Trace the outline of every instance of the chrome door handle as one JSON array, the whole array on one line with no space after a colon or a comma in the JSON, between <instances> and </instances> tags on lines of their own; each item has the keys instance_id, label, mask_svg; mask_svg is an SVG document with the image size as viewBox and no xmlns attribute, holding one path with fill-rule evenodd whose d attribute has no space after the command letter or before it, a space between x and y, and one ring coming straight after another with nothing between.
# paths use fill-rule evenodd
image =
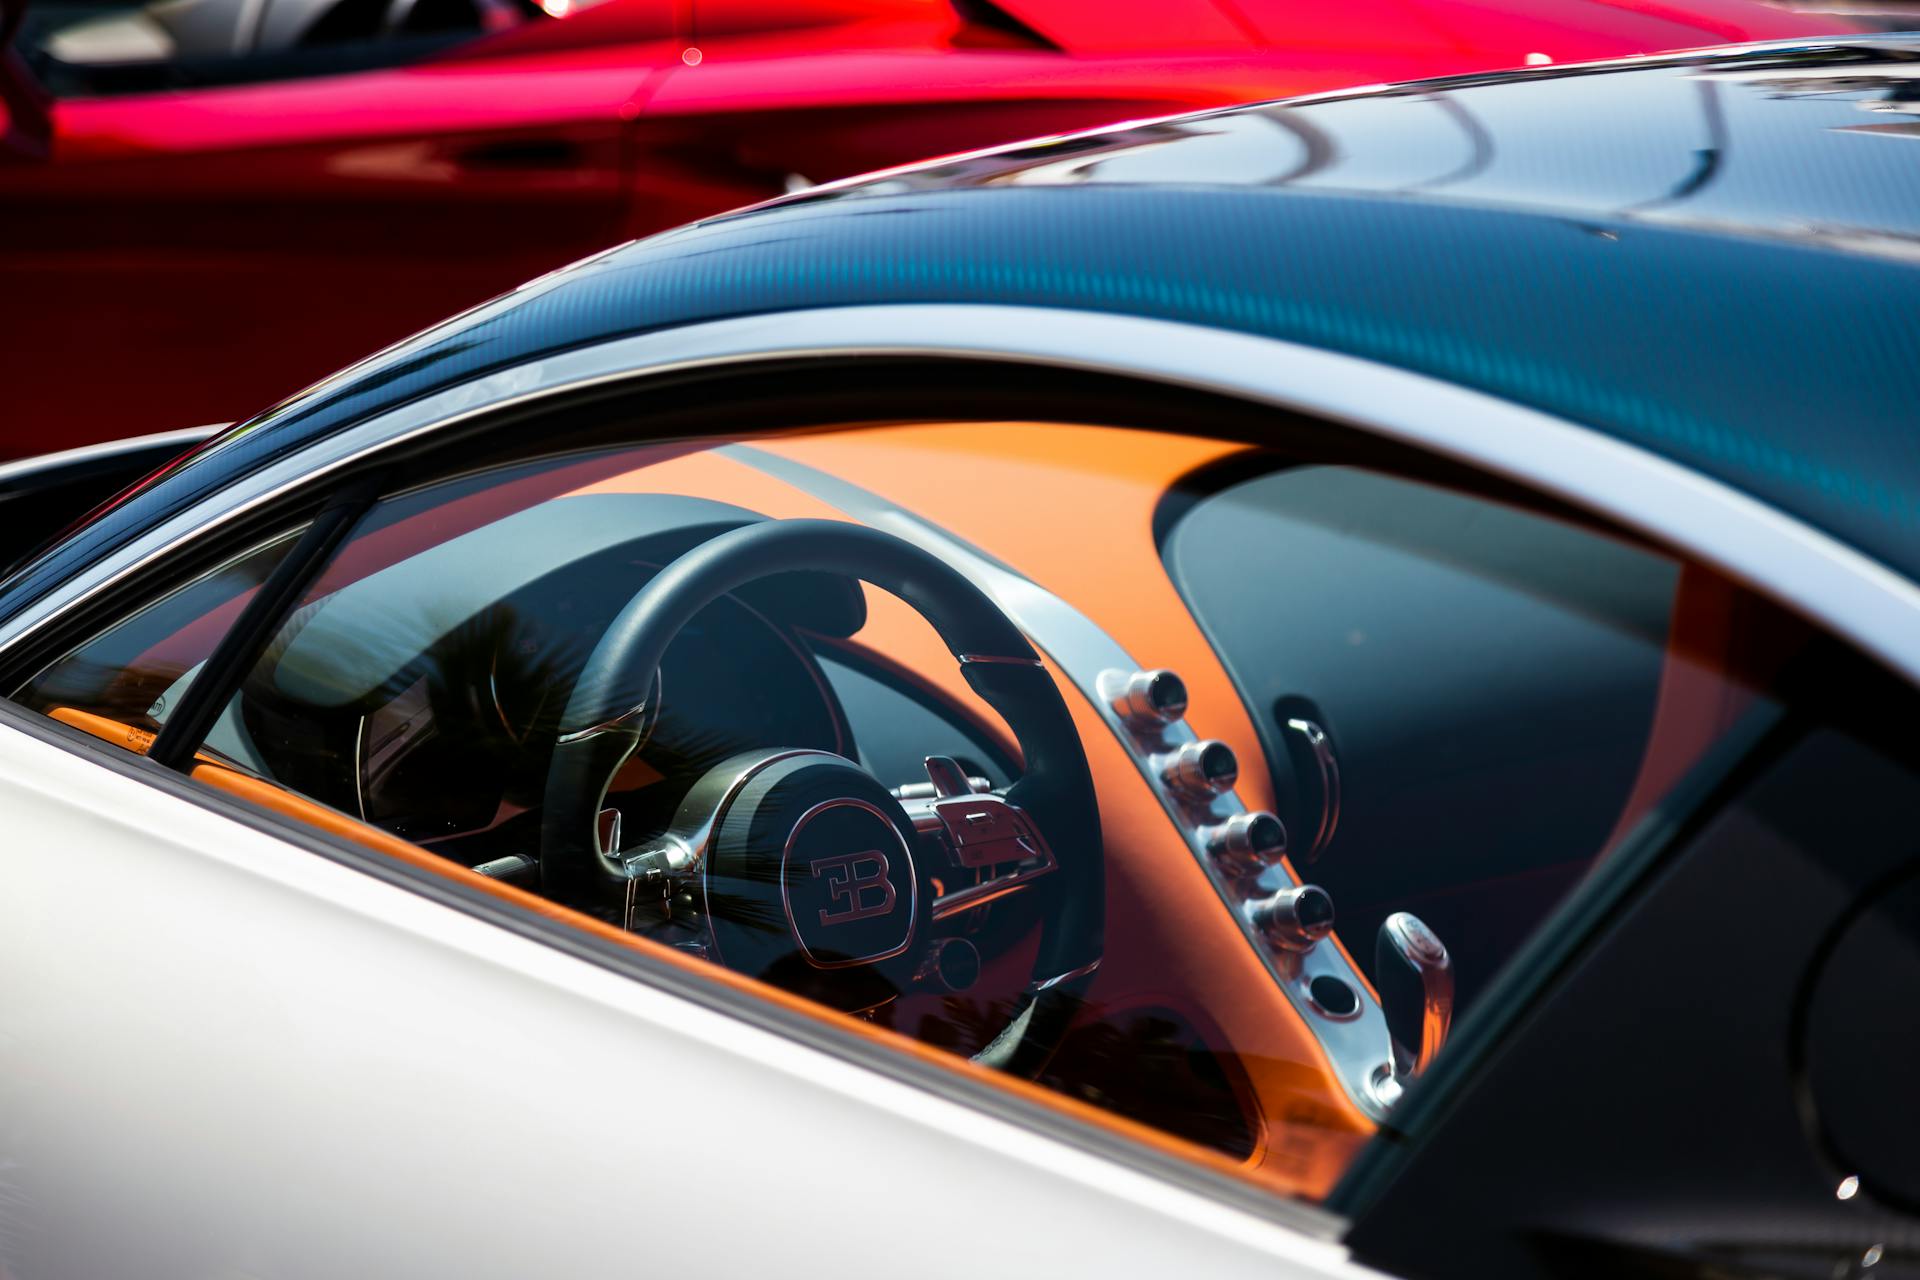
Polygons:
<instances>
[{"instance_id":1,"label":"chrome door handle","mask_svg":"<svg viewBox=\"0 0 1920 1280\"><path fill-rule=\"evenodd\" d=\"M1375 981L1393 1042L1396 1076L1416 1077L1424 1072L1443 1046L1449 1032L1454 1002L1454 977L1449 954L1437 935L1416 915L1399 911L1383 921L1376 940Z\"/></svg>"},{"instance_id":2,"label":"chrome door handle","mask_svg":"<svg viewBox=\"0 0 1920 1280\"><path fill-rule=\"evenodd\" d=\"M1312 720L1301 718L1289 718L1284 722L1287 730L1294 734L1305 744L1310 758L1317 769L1320 786L1320 814L1312 834L1305 840L1298 854L1304 861L1311 862L1325 849L1332 839L1339 822L1341 806L1341 782L1339 766L1327 734L1319 724Z\"/></svg>"}]
</instances>

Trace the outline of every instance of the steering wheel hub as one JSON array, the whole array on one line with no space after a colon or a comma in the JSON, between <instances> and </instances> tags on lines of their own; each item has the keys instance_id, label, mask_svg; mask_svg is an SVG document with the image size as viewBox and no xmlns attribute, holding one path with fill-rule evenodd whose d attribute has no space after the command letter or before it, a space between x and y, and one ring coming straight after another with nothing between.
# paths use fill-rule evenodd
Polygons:
<instances>
[{"instance_id":1,"label":"steering wheel hub","mask_svg":"<svg viewBox=\"0 0 1920 1280\"><path fill-rule=\"evenodd\" d=\"M714 770L728 794L703 865L702 889L719 959L734 970L791 983L801 965L818 973L808 987L819 988L828 972L863 967L899 990L911 976L913 943L924 932L923 907L929 896L920 882L912 824L898 802L869 774L841 758L820 752L789 752L735 759Z\"/></svg>"}]
</instances>

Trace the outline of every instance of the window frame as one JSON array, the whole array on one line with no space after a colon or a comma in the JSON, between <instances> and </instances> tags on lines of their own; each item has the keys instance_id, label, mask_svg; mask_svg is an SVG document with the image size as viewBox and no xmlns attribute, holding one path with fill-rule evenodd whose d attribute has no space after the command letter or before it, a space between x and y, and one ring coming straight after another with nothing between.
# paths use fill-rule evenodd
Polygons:
<instances>
[{"instance_id":1,"label":"window frame","mask_svg":"<svg viewBox=\"0 0 1920 1280\"><path fill-rule=\"evenodd\" d=\"M129 754L0 698L0 719L207 807L306 849L467 910L605 966L959 1101L1326 1241L1336 1240L1345 1224L1309 1202L1287 1199L1222 1169L1241 1163L1223 1155L1209 1168L1204 1151L1179 1140L1154 1142L1154 1134L1128 1121L1146 1142L1074 1119L1070 1109L1021 1096L1021 1085L944 1054L938 1066L862 1037L823 1009L817 1017L796 1013L716 978L728 976L701 963L697 973L582 932L576 923L508 904L338 835L271 813L195 782L188 776L204 731L326 563L330 553L371 503L527 458L687 437L686 433L636 433L623 426L590 429L574 438L522 431L529 416L549 421L557 412L604 417L610 396L604 393L521 406L464 423L469 429L429 434L412 449L374 454L366 465L321 478L221 533L190 541L124 585L135 605L112 610L112 618L130 616L268 529L285 530L295 512L310 522L276 573L219 642L167 725L194 725L194 731L176 730L162 759ZM36 633L34 651L56 655L64 644L99 632L102 610L76 612L66 625ZM760 408L791 419L794 407L782 371L775 371ZM0 655L5 680L34 669L15 647ZM922 395L923 369L901 368L904 394ZM1192 398L1177 394L1157 426L1170 427ZM843 420L848 411L839 399L816 414L823 421ZM689 400L703 399L709 384L704 379L686 388ZM1245 426L1274 418L1270 410L1253 409ZM1007 416L1002 404L975 414L983 420ZM1020 394L997 388L989 397L998 402ZM658 397L650 386L638 397L641 404ZM496 439L511 443L491 454L486 448ZM727 384L738 388L742 374L732 370Z\"/></svg>"},{"instance_id":2,"label":"window frame","mask_svg":"<svg viewBox=\"0 0 1920 1280\"><path fill-rule=\"evenodd\" d=\"M14 679L20 667L100 620L126 592L145 601L246 538L289 525L296 512L311 515L377 472L393 481L419 471L446 480L441 460L514 434L527 419L571 412L604 413L609 400L699 399L721 378L730 394L761 376L758 403L793 418L785 381L797 376L856 374L869 383L878 361L923 395L921 351L893 349L838 351L708 357L576 378L561 374L534 388L511 376L491 375L367 420L261 468L170 520L162 521L78 577L71 590L54 590L0 630L0 677ZM585 934L570 924L509 906L334 836L280 819L194 784L159 761L130 757L9 704L0 707L0 718L327 857L401 884L593 961L999 1115L1327 1239L1341 1235L1346 1221L1339 1213L1287 1200L1184 1158L1106 1134L999 1086L880 1048L824 1018L809 1018ZM1297 408L1215 383L1146 378L1000 356L1001 371L1070 385L1075 377L1149 390L1167 407L1201 400L1237 408L1239 428L1269 444L1276 433L1299 431L1316 440L1341 440L1360 458L1396 457L1420 474L1476 469L1476 459L1336 414L1301 417ZM1514 484L1551 506L1568 496L1549 487L1540 494L1518 467L1495 468L1488 482ZM1727 491L1762 515L1773 539L1816 534ZM939 367L978 380L980 353L936 356ZM679 437L649 424L615 431L621 444ZM621 361L631 338L578 354L583 361ZM1920 610L1920 593L1902 580L1891 604ZM1717 568L1714 560L1673 537L1656 540ZM470 472L506 459L511 449L460 468ZM1090 418L1084 410L1054 416L1027 406L1021 416ZM838 402L820 420L847 420L847 408ZM1860 573L1866 591L1886 588L1871 573ZM1836 547L1813 547L1814 559L1833 558ZM1234 435L1208 419L1207 435ZM292 574L295 599L308 578ZM1001 385L994 398L1020 394ZM1900 655L1920 668L1920 653ZM1806 573L1806 558L1789 567ZM556 451L549 438L538 452Z\"/></svg>"},{"instance_id":3,"label":"window frame","mask_svg":"<svg viewBox=\"0 0 1920 1280\"><path fill-rule=\"evenodd\" d=\"M285 579L260 595L216 652L170 716L170 729L150 753L161 763L189 773L202 739L327 558L333 540L350 536L351 523L321 531L326 513L383 501L504 466L662 441L702 439L730 446L738 460L844 509L851 518L886 524L889 503L862 488L750 446L758 430L927 418L913 409L934 398L952 420L1055 419L1192 434L1248 442L1317 462L1351 465L1464 490L1593 527L1635 543L1643 540L1540 494L1392 441L1374 441L1342 425L1178 388L1140 387L1130 380L1005 366L989 390L968 392L978 366L882 360L800 368L777 362L757 372L727 366L724 396L716 404L708 371L665 385L617 381L509 407L418 434L313 487L320 491L313 543L294 549ZM1377 1089L1388 1039L1378 1002L1363 997L1357 1017L1328 1016L1304 992L1309 978L1324 975L1368 991L1365 973L1344 947L1317 949L1297 981L1289 981L1260 941L1239 897L1195 848L1197 862L1225 901L1226 914L1310 1032L1349 1103L1372 1122L1382 1121L1389 1107ZM1030 631L1102 716L1108 702L1096 685L1100 671L1140 666L1095 620L930 521L922 524L935 553L956 561ZM1117 720L1111 726L1175 829L1190 843L1203 834L1190 829L1178 799ZM1036 600L1026 621L1014 601Z\"/></svg>"}]
</instances>

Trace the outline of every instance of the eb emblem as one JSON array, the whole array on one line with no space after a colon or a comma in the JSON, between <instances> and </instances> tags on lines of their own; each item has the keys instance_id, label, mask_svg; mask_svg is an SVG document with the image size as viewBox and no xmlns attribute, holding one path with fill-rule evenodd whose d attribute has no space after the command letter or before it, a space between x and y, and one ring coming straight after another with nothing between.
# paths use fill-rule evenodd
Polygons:
<instances>
[{"instance_id":1,"label":"eb emblem","mask_svg":"<svg viewBox=\"0 0 1920 1280\"><path fill-rule=\"evenodd\" d=\"M837 797L814 806L802 815L787 839L780 859L780 889L786 922L805 962L819 970L871 964L905 952L917 927L919 896L913 853L895 820L876 805L854 797Z\"/></svg>"},{"instance_id":2,"label":"eb emblem","mask_svg":"<svg viewBox=\"0 0 1920 1280\"><path fill-rule=\"evenodd\" d=\"M889 878L890 865L884 854L876 849L815 859L811 864L811 876L816 879L824 879L834 908L821 908L818 912L819 924L830 927L888 914L896 903L897 893Z\"/></svg>"}]
</instances>

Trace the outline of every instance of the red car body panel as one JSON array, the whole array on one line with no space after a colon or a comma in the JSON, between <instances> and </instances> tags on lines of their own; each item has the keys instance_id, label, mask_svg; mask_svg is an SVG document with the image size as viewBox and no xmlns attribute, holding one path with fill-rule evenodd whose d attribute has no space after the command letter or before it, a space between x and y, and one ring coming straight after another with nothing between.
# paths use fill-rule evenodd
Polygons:
<instances>
[{"instance_id":1,"label":"red car body panel","mask_svg":"<svg viewBox=\"0 0 1920 1280\"><path fill-rule=\"evenodd\" d=\"M1522 11L1479 0L1030 0L985 14L932 0L611 0L596 7L481 38L413 65L311 78L55 101L47 156L0 163L0 294L8 300L0 361L0 457L243 416L387 343L606 245L813 183L931 156L1145 115L1539 60L1568 61L1710 42L1832 32L1837 23L1738 0L1525 0Z\"/></svg>"}]
</instances>

